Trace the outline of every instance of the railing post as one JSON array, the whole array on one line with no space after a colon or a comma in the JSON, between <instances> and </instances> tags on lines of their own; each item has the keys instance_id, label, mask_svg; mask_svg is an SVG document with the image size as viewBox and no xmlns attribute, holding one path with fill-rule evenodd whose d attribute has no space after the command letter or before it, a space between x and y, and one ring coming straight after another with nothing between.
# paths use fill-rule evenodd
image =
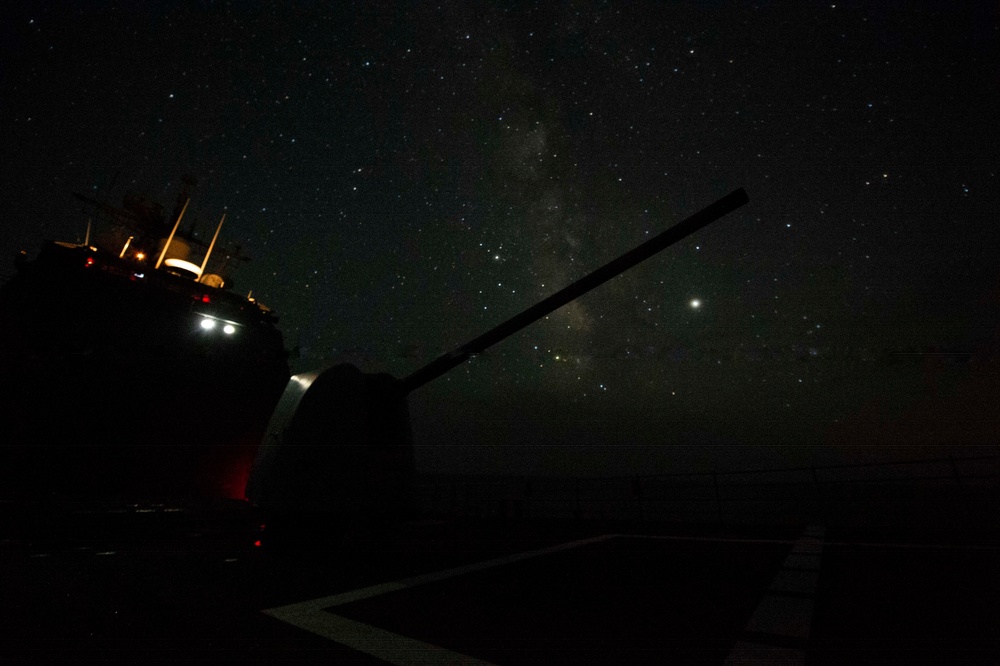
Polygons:
<instances>
[{"instance_id":1,"label":"railing post","mask_svg":"<svg viewBox=\"0 0 1000 666\"><path fill-rule=\"evenodd\" d=\"M532 505L533 487L531 479L525 479L524 484L524 517L527 518L533 517Z\"/></svg>"},{"instance_id":2,"label":"railing post","mask_svg":"<svg viewBox=\"0 0 1000 666\"><path fill-rule=\"evenodd\" d=\"M726 534L726 529L723 516L721 494L718 479L718 473L714 470L712 474L714 490L716 502L719 526L723 534Z\"/></svg>"},{"instance_id":3,"label":"railing post","mask_svg":"<svg viewBox=\"0 0 1000 666\"><path fill-rule=\"evenodd\" d=\"M964 524L957 516L961 516L965 520L975 520L976 511L974 505L974 486L967 486L963 479L954 456L949 455L948 458L953 476L957 487L956 498L953 504L956 516L955 520L957 524Z\"/></svg>"},{"instance_id":4,"label":"railing post","mask_svg":"<svg viewBox=\"0 0 1000 666\"><path fill-rule=\"evenodd\" d=\"M819 517L825 526L828 521L828 517L826 514L826 504L823 490L818 479L818 472L816 466L812 465L810 469L813 481L816 502L819 512Z\"/></svg>"},{"instance_id":5,"label":"railing post","mask_svg":"<svg viewBox=\"0 0 1000 666\"><path fill-rule=\"evenodd\" d=\"M574 477L575 485L575 518L579 521L582 517L582 511L581 488L580 477Z\"/></svg>"},{"instance_id":6,"label":"railing post","mask_svg":"<svg viewBox=\"0 0 1000 666\"><path fill-rule=\"evenodd\" d=\"M632 481L632 493L636 500L638 505L640 522L644 522L644 494L641 481L641 477L637 474Z\"/></svg>"},{"instance_id":7,"label":"railing post","mask_svg":"<svg viewBox=\"0 0 1000 666\"><path fill-rule=\"evenodd\" d=\"M948 458L956 483L960 489L964 487L964 484L961 476L956 462L953 455L949 455Z\"/></svg>"}]
</instances>

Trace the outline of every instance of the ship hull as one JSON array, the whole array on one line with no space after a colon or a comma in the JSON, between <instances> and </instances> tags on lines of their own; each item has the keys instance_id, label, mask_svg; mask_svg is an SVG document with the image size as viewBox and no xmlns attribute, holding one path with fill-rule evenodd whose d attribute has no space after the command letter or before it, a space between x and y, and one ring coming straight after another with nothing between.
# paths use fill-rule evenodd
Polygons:
<instances>
[{"instance_id":1,"label":"ship hull","mask_svg":"<svg viewBox=\"0 0 1000 666\"><path fill-rule=\"evenodd\" d=\"M0 452L0 492L7 496L109 495L142 498L189 496L240 497L261 436L289 375L282 338L271 317L249 300L165 273L151 271L90 249L50 243L36 261L22 270L0 290L0 360L5 398L0 409L7 441Z\"/></svg>"}]
</instances>

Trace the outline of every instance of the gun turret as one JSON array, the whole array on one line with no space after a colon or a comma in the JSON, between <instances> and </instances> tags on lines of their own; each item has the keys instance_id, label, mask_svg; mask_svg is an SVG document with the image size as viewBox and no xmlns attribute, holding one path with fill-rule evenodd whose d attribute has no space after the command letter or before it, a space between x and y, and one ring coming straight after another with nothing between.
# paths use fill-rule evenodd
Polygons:
<instances>
[{"instance_id":1,"label":"gun turret","mask_svg":"<svg viewBox=\"0 0 1000 666\"><path fill-rule=\"evenodd\" d=\"M453 351L443 355L401 380L386 374L366 374L347 364L292 377L271 419L247 485L247 497L263 509L282 514L325 514L353 520L390 520L404 517L410 512L414 470L413 442L407 403L408 394L543 317L747 203L749 199L744 189L737 190Z\"/></svg>"}]
</instances>

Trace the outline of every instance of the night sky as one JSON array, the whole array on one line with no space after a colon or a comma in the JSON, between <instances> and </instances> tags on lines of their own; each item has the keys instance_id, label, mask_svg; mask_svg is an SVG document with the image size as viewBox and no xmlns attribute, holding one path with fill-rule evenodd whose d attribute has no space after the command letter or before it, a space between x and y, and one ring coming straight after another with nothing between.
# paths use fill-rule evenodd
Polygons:
<instances>
[{"instance_id":1,"label":"night sky","mask_svg":"<svg viewBox=\"0 0 1000 666\"><path fill-rule=\"evenodd\" d=\"M0 195L4 201L0 249L9 276L17 250L37 251L42 239L83 240L87 219L72 191L118 203L127 192L143 193L172 207L186 173L199 179L189 211L207 237L224 211L223 240L253 257L236 275L237 287L277 311L296 372L348 360L365 370L407 375L740 186L751 203L410 395L419 470L450 472L624 474L998 452L1000 263L997 259L999 22L996 2L399 2L181 2L95 2L33 2L5 11L0 32Z\"/></svg>"}]
</instances>

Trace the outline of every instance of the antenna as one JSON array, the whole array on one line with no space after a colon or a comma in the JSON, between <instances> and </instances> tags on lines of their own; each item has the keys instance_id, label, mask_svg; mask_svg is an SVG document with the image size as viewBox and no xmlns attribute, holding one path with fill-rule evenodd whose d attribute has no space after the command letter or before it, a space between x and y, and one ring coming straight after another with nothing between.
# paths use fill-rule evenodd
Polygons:
<instances>
[{"instance_id":1,"label":"antenna","mask_svg":"<svg viewBox=\"0 0 1000 666\"><path fill-rule=\"evenodd\" d=\"M174 226L168 238L167 239L156 263L155 268L159 269L163 261L170 244L171 244L185 212L190 201L189 197L185 202L178 216Z\"/></svg>"},{"instance_id":2,"label":"antenna","mask_svg":"<svg viewBox=\"0 0 1000 666\"><path fill-rule=\"evenodd\" d=\"M226 215L224 212L212 240L205 254L199 275L203 275L208 263L211 254L224 222Z\"/></svg>"}]
</instances>

